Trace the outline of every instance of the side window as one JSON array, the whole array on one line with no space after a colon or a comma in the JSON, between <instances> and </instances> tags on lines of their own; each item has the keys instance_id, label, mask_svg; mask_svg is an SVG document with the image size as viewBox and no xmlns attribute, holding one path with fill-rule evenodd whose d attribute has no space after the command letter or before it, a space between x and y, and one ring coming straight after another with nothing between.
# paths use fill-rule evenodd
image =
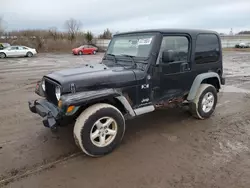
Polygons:
<instances>
[{"instance_id":1,"label":"side window","mask_svg":"<svg viewBox=\"0 0 250 188\"><path fill-rule=\"evenodd\" d=\"M172 51L176 52L175 61L187 61L188 59L189 45L189 41L187 37L183 36L164 36L162 40L161 47L160 46L160 51L157 64L160 60L161 61L162 52L168 50L174 50Z\"/></svg>"},{"instance_id":2,"label":"side window","mask_svg":"<svg viewBox=\"0 0 250 188\"><path fill-rule=\"evenodd\" d=\"M218 37L214 34L199 34L196 41L195 58L196 65L197 64L201 64L206 63L217 62L219 59L220 53L219 46L219 42Z\"/></svg>"},{"instance_id":3,"label":"side window","mask_svg":"<svg viewBox=\"0 0 250 188\"><path fill-rule=\"evenodd\" d=\"M18 50L18 47L12 46L14 47L9 48L12 50Z\"/></svg>"}]
</instances>

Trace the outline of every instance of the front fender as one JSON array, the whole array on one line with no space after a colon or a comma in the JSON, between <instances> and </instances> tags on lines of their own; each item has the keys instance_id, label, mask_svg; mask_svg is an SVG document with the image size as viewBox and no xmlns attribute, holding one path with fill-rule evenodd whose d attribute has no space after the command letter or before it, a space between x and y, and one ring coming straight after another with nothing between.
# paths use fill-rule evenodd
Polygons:
<instances>
[{"instance_id":1,"label":"front fender","mask_svg":"<svg viewBox=\"0 0 250 188\"><path fill-rule=\"evenodd\" d=\"M102 90L86 91L76 93L72 93L64 95L61 97L61 101L63 106L80 106L99 100L105 99L109 97L116 97L120 95L120 94L117 90L113 89L100 89Z\"/></svg>"},{"instance_id":2,"label":"front fender","mask_svg":"<svg viewBox=\"0 0 250 188\"><path fill-rule=\"evenodd\" d=\"M72 94L63 95L60 100L61 100L62 104L62 108L65 108L69 106L83 106L89 103L97 102L106 99L110 98L115 98L121 103L128 113L130 117L134 117L135 115L135 113L132 107L127 99L119 90L113 89L100 89L102 90L86 91Z\"/></svg>"}]
</instances>

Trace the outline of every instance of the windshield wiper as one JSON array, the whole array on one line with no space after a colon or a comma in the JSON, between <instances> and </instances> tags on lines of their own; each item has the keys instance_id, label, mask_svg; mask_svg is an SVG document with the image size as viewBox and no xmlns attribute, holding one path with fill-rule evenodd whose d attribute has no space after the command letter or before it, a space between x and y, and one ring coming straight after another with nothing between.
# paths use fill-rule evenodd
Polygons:
<instances>
[{"instance_id":1,"label":"windshield wiper","mask_svg":"<svg viewBox=\"0 0 250 188\"><path fill-rule=\"evenodd\" d=\"M113 54L107 53L109 54L105 54L111 56L112 56L114 60L115 63L117 63L116 56Z\"/></svg>"},{"instance_id":2,"label":"windshield wiper","mask_svg":"<svg viewBox=\"0 0 250 188\"><path fill-rule=\"evenodd\" d=\"M125 54L121 54L121 56L129 57L134 65L136 68L137 66L137 65L134 59L135 56Z\"/></svg>"}]
</instances>

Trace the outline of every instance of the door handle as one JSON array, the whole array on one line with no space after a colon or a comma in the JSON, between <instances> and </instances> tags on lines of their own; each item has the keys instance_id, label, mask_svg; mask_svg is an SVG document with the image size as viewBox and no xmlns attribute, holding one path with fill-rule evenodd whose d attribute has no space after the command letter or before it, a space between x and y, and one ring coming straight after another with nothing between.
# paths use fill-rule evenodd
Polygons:
<instances>
[{"instance_id":1,"label":"door handle","mask_svg":"<svg viewBox=\"0 0 250 188\"><path fill-rule=\"evenodd\" d=\"M190 70L189 63L182 63L180 67L180 71L182 72L189 71Z\"/></svg>"}]
</instances>

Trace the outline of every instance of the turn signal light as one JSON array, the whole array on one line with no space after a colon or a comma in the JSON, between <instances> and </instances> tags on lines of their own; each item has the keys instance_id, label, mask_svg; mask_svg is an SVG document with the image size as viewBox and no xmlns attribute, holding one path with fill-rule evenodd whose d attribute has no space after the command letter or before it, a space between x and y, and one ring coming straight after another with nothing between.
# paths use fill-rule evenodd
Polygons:
<instances>
[{"instance_id":1,"label":"turn signal light","mask_svg":"<svg viewBox=\"0 0 250 188\"><path fill-rule=\"evenodd\" d=\"M72 112L75 108L75 106L69 106L67 109L67 113L68 113Z\"/></svg>"}]
</instances>

